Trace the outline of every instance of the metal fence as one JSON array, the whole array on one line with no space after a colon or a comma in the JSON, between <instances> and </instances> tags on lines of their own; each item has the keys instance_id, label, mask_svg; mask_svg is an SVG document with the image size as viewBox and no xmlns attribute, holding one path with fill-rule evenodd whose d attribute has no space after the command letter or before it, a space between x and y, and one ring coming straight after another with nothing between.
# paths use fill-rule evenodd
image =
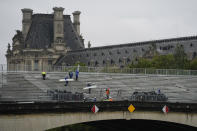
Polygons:
<instances>
[{"instance_id":1,"label":"metal fence","mask_svg":"<svg viewBox=\"0 0 197 131\"><path fill-rule=\"evenodd\" d=\"M80 72L88 72L113 73L121 73L138 74L147 75L151 74L160 75L197 75L197 70L190 70L172 69L161 69L143 68L129 68L111 67L94 67L82 66L79 68ZM50 72L65 72L72 71L74 72L79 67L75 66L46 66L44 67L38 66L35 70L33 66L14 64L16 65L10 65L8 66L4 64L1 64L0 67L0 71L3 72L43 72L41 71Z\"/></svg>"},{"instance_id":2,"label":"metal fence","mask_svg":"<svg viewBox=\"0 0 197 131\"><path fill-rule=\"evenodd\" d=\"M80 72L88 72L107 73L123 73L134 74L149 75L153 74L156 75L197 75L197 70L190 70L172 69L161 69L143 68L129 68L111 67L94 67L82 66L79 68ZM9 65L9 66L1 64L0 67L0 71L3 72L43 72L41 71L50 72L65 72L72 71L74 72L79 67L75 66L48 66L42 67L44 66L37 66L35 69L33 66L14 64L16 65Z\"/></svg>"},{"instance_id":3,"label":"metal fence","mask_svg":"<svg viewBox=\"0 0 197 131\"><path fill-rule=\"evenodd\" d=\"M77 93L79 92L71 93L73 92L68 92L65 90L59 90L55 89L57 90L47 90L47 95L52 97L52 100L59 101L82 101L84 97L83 93Z\"/></svg>"}]
</instances>

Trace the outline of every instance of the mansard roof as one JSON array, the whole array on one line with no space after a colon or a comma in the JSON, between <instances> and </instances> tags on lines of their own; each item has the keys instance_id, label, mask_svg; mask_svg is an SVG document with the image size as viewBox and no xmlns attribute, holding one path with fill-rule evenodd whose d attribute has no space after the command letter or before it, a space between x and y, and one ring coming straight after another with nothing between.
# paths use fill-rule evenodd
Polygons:
<instances>
[{"instance_id":1,"label":"mansard roof","mask_svg":"<svg viewBox=\"0 0 197 131\"><path fill-rule=\"evenodd\" d=\"M71 53L78 52L91 51L98 50L107 49L111 49L125 47L134 47L147 45L154 44L168 43L172 42L176 42L178 43L182 41L197 40L197 36L188 36L184 37L173 38L165 39L155 40L147 41L137 42L131 43L112 45L104 46L94 47L82 49L72 51L68 51Z\"/></svg>"},{"instance_id":2,"label":"mansard roof","mask_svg":"<svg viewBox=\"0 0 197 131\"><path fill-rule=\"evenodd\" d=\"M28 44L29 49L30 48L37 49L49 48L52 46L54 35L53 30L54 32L53 25L53 19L54 15L52 14L34 14L32 17L32 21L31 26L27 35L25 42L25 46L26 48ZM70 15L64 15L64 41L65 41L67 45L65 45L71 49L71 50L75 50L84 48L83 44L80 39L80 37L75 30L73 26L72 22L70 18Z\"/></svg>"}]
</instances>

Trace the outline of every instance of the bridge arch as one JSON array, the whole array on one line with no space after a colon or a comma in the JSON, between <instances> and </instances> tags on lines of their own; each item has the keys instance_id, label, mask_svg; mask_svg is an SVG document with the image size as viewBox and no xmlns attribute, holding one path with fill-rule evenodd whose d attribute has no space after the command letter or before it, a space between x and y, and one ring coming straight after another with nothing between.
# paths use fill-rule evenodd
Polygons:
<instances>
[{"instance_id":1,"label":"bridge arch","mask_svg":"<svg viewBox=\"0 0 197 131\"><path fill-rule=\"evenodd\" d=\"M129 120L132 119L136 119L153 120L170 122L187 125L195 127L197 127L196 122L197 124L197 114L177 112L173 112L166 114L161 113L163 112L151 111L137 111L133 113L131 113L127 111L108 111L110 112L104 111L106 112L101 112L94 114L90 112L86 112L56 113L51 113L31 114L19 115L11 116L7 115L3 116L0 117L0 129L5 130L13 130L18 131L22 130L37 131L45 130L63 126L79 123L89 122L93 121L106 120L125 119Z\"/></svg>"}]
</instances>

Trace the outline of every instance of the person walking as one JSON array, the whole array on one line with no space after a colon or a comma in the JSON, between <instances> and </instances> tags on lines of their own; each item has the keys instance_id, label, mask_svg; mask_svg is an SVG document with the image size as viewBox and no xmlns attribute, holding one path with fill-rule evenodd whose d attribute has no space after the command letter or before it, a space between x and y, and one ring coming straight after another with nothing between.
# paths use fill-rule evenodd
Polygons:
<instances>
[{"instance_id":1,"label":"person walking","mask_svg":"<svg viewBox=\"0 0 197 131\"><path fill-rule=\"evenodd\" d=\"M69 76L71 80L73 76L73 72L71 71L70 70L69 75Z\"/></svg>"},{"instance_id":2,"label":"person walking","mask_svg":"<svg viewBox=\"0 0 197 131\"><path fill-rule=\"evenodd\" d=\"M65 83L66 81L65 86L68 86L68 79L67 81L68 77L67 75L65 78Z\"/></svg>"},{"instance_id":3,"label":"person walking","mask_svg":"<svg viewBox=\"0 0 197 131\"><path fill-rule=\"evenodd\" d=\"M110 92L108 87L106 90L106 98L109 99L109 96Z\"/></svg>"},{"instance_id":4,"label":"person walking","mask_svg":"<svg viewBox=\"0 0 197 131\"><path fill-rule=\"evenodd\" d=\"M43 70L42 75L43 80L47 79L46 78L46 72L44 71Z\"/></svg>"},{"instance_id":5,"label":"person walking","mask_svg":"<svg viewBox=\"0 0 197 131\"><path fill-rule=\"evenodd\" d=\"M78 80L79 71L77 70L76 69L75 76L76 76L76 80Z\"/></svg>"}]
</instances>

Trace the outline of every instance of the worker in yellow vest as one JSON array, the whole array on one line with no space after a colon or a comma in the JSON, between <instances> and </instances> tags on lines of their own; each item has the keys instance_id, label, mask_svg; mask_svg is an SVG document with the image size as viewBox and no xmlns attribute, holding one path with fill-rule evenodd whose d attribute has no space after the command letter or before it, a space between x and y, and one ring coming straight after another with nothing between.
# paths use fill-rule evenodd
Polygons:
<instances>
[{"instance_id":1,"label":"worker in yellow vest","mask_svg":"<svg viewBox=\"0 0 197 131\"><path fill-rule=\"evenodd\" d=\"M46 72L43 71L42 74L43 80L47 79L46 78Z\"/></svg>"}]
</instances>

